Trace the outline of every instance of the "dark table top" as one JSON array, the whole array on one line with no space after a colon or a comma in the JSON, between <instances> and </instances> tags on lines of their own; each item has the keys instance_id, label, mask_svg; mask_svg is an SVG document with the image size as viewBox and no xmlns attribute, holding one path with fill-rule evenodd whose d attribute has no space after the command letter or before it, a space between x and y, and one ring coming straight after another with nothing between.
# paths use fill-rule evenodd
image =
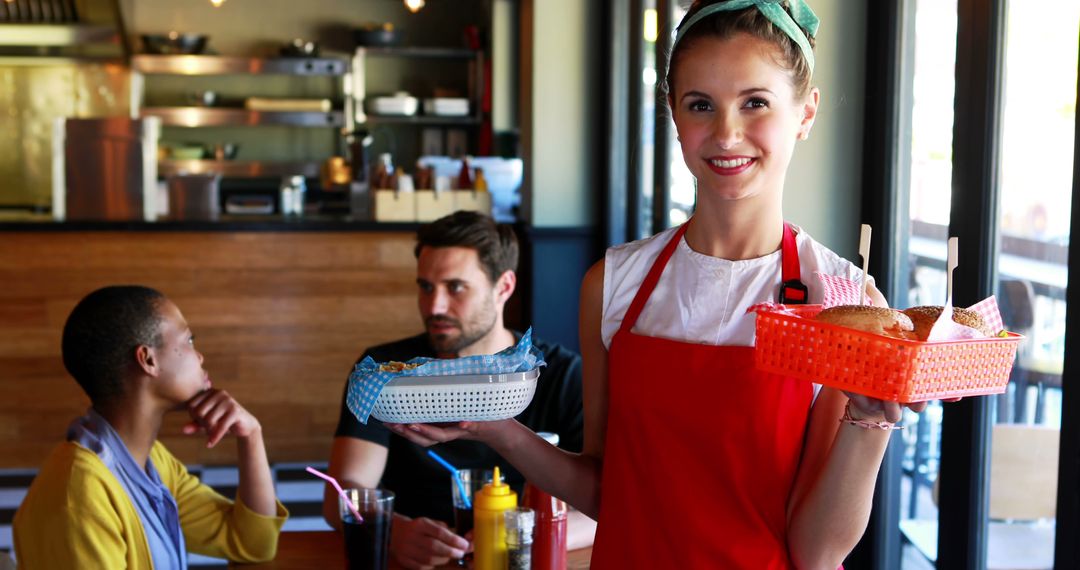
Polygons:
<instances>
[{"instance_id":1,"label":"dark table top","mask_svg":"<svg viewBox=\"0 0 1080 570\"><path fill-rule=\"evenodd\" d=\"M298 531L280 533L277 555L274 560L266 563L244 565L232 563L231 567L255 570L330 569L345 568L345 560L343 539L341 533L329 531ZM591 547L568 552L568 570L588 569L591 556ZM392 561L390 570L398 568ZM448 566L445 568L457 568L457 566Z\"/></svg>"}]
</instances>

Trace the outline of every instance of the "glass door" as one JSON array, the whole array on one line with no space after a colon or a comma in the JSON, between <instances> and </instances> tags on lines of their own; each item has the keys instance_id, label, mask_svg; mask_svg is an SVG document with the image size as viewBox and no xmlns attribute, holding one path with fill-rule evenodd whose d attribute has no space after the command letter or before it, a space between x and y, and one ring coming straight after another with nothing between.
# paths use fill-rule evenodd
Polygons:
<instances>
[{"instance_id":1,"label":"glass door","mask_svg":"<svg viewBox=\"0 0 1080 570\"><path fill-rule=\"evenodd\" d=\"M900 151L907 170L901 178L909 184L899 192L907 192L910 226L905 264L908 269L907 294L893 302L896 306L941 305L946 297L945 264L951 205L952 164L957 16L957 0L915 0L912 4L913 35L911 39L913 52L910 80L911 105L904 115L910 117L910 146ZM904 423L909 427L902 434L904 445L900 527L905 540L902 553L902 568L913 570L931 569L937 552L938 511L934 491L937 480L943 408L940 401L932 401L921 415L905 411Z\"/></svg>"}]
</instances>

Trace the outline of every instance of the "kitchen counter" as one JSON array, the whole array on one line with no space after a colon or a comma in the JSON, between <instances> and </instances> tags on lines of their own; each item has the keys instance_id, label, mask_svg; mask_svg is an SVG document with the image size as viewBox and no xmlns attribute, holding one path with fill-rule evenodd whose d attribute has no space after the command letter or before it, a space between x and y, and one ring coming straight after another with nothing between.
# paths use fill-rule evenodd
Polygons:
<instances>
[{"instance_id":1,"label":"kitchen counter","mask_svg":"<svg viewBox=\"0 0 1080 570\"><path fill-rule=\"evenodd\" d=\"M70 309L87 293L105 285L141 284L157 288L177 303L198 338L198 345L215 385L227 389L262 422L269 456L276 462L304 462L328 458L347 375L363 348L418 334L424 328L416 307L415 236L406 226L324 220L136 223L0 223L0 283L0 376L0 429L6 444L0 467L29 467L40 465L74 417L86 412L86 398L64 369L60 358L61 332ZM185 414L169 414L159 437L184 463L217 464L235 461L235 444L213 447L181 433Z\"/></svg>"},{"instance_id":2,"label":"kitchen counter","mask_svg":"<svg viewBox=\"0 0 1080 570\"><path fill-rule=\"evenodd\" d=\"M415 232L420 223L391 223L355 220L347 216L315 215L292 218L284 218L280 216L221 216L217 221L203 220L184 221L166 220L152 222L138 221L54 221L50 216L37 214L0 216L0 232L79 231L156 231L179 232L191 231L204 232L301 232L310 231Z\"/></svg>"}]
</instances>

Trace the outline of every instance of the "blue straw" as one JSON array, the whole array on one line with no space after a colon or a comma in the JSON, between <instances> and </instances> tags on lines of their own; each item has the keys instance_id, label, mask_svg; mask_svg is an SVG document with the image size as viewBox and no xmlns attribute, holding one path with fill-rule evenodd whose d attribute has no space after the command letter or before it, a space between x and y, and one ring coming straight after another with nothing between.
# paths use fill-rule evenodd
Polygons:
<instances>
[{"instance_id":1,"label":"blue straw","mask_svg":"<svg viewBox=\"0 0 1080 570\"><path fill-rule=\"evenodd\" d=\"M453 478L456 484L467 509L472 509L471 501L460 475L460 471L449 463L444 459L433 451L430 448L427 452L428 455L442 466L451 472Z\"/></svg>"}]
</instances>

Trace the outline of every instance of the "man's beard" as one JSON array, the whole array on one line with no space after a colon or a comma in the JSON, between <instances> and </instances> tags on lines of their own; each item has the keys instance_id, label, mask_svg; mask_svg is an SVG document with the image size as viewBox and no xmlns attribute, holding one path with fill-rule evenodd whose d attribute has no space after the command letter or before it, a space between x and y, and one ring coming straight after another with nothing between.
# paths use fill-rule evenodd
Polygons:
<instances>
[{"instance_id":1,"label":"man's beard","mask_svg":"<svg viewBox=\"0 0 1080 570\"><path fill-rule=\"evenodd\" d=\"M440 334L434 334L428 333L430 343L437 353L457 354L482 339L492 331L495 325L494 311L485 311L466 323L444 315L433 315L424 322L429 328L433 323L448 324L461 331L458 335Z\"/></svg>"}]
</instances>

